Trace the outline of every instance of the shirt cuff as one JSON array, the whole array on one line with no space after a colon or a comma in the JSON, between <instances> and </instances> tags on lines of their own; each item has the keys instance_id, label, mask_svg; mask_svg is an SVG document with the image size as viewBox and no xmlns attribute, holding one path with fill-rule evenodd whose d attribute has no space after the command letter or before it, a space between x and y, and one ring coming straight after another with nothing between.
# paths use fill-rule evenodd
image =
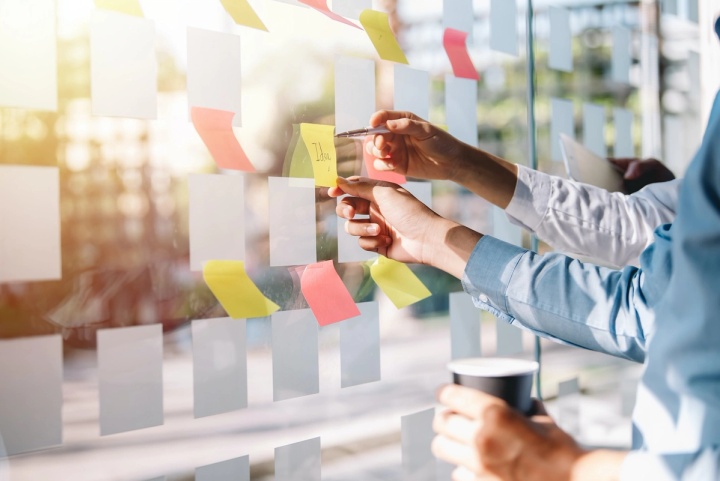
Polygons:
<instances>
[{"instance_id":1,"label":"shirt cuff","mask_svg":"<svg viewBox=\"0 0 720 481\"><path fill-rule=\"evenodd\" d=\"M513 197L505 210L506 215L514 222L534 232L544 219L549 209L552 186L552 176L526 167L521 165L517 165L518 170L517 181Z\"/></svg>"},{"instance_id":2,"label":"shirt cuff","mask_svg":"<svg viewBox=\"0 0 720 481\"><path fill-rule=\"evenodd\" d=\"M517 265L523 255L528 252L527 250L502 241L485 234L477 243L467 263L462 281L464 290L471 296L476 307L490 312L497 317L512 324L514 318L508 311L506 295L507 289Z\"/></svg>"}]
</instances>

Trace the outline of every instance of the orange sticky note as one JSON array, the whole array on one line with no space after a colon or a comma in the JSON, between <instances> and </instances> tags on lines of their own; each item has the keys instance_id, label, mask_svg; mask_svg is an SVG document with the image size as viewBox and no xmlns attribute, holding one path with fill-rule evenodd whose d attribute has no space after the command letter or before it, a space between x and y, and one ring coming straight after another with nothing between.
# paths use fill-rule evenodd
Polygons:
<instances>
[{"instance_id":1,"label":"orange sticky note","mask_svg":"<svg viewBox=\"0 0 720 481\"><path fill-rule=\"evenodd\" d=\"M407 58L398 43L390 27L388 15L386 13L367 9L363 11L360 16L360 21L379 55L383 59L408 64Z\"/></svg>"},{"instance_id":2,"label":"orange sticky note","mask_svg":"<svg viewBox=\"0 0 720 481\"><path fill-rule=\"evenodd\" d=\"M199 107L192 107L191 112L192 121L197 131L217 164L219 168L254 172L255 168L250 162L236 138L232 128L233 112Z\"/></svg>"},{"instance_id":3,"label":"orange sticky note","mask_svg":"<svg viewBox=\"0 0 720 481\"><path fill-rule=\"evenodd\" d=\"M406 264L379 255L378 258L371 264L370 269L371 276L378 286L388 297L398 309L402 308L429 297L431 293L418 277L414 274Z\"/></svg>"},{"instance_id":4,"label":"orange sticky note","mask_svg":"<svg viewBox=\"0 0 720 481\"><path fill-rule=\"evenodd\" d=\"M236 24L246 26L260 30L267 31L266 27L247 0L220 0L223 7L228 12L235 22Z\"/></svg>"},{"instance_id":5,"label":"orange sticky note","mask_svg":"<svg viewBox=\"0 0 720 481\"><path fill-rule=\"evenodd\" d=\"M303 4L307 5L334 20L351 26L356 28L361 29L361 28L352 22L337 14L333 12L328 8L326 0L298 0Z\"/></svg>"},{"instance_id":6,"label":"orange sticky note","mask_svg":"<svg viewBox=\"0 0 720 481\"><path fill-rule=\"evenodd\" d=\"M323 326L361 315L360 312L352 297L334 267L332 260L328 260L306 266L304 270L300 272L302 292L317 320L319 325Z\"/></svg>"},{"instance_id":7,"label":"orange sticky note","mask_svg":"<svg viewBox=\"0 0 720 481\"><path fill-rule=\"evenodd\" d=\"M264 296L247 274L243 261L234 261L212 260L205 263L203 267L203 277L208 286L230 317L235 319L244 318L265 317L280 309L279 306Z\"/></svg>"},{"instance_id":8,"label":"orange sticky note","mask_svg":"<svg viewBox=\"0 0 720 481\"><path fill-rule=\"evenodd\" d=\"M443 41L444 47L452 66L454 75L458 77L470 79L479 80L479 76L470 58L466 43L468 33L451 28L447 28L444 33Z\"/></svg>"},{"instance_id":9,"label":"orange sticky note","mask_svg":"<svg viewBox=\"0 0 720 481\"><path fill-rule=\"evenodd\" d=\"M407 181L404 175L391 171L380 171L374 168L374 163L375 157L366 151L364 147L367 142L372 140L372 135L365 138L363 145L363 154L368 178L399 184L403 184Z\"/></svg>"},{"instance_id":10,"label":"orange sticky note","mask_svg":"<svg viewBox=\"0 0 720 481\"><path fill-rule=\"evenodd\" d=\"M311 160L316 186L332 187L337 185L337 163L336 152L334 142L334 126L317 124L302 123L300 126L300 133Z\"/></svg>"},{"instance_id":11,"label":"orange sticky note","mask_svg":"<svg viewBox=\"0 0 720 481\"><path fill-rule=\"evenodd\" d=\"M141 17L145 16L144 15L138 0L94 0L96 8L106 10L111 10L126 14Z\"/></svg>"}]
</instances>

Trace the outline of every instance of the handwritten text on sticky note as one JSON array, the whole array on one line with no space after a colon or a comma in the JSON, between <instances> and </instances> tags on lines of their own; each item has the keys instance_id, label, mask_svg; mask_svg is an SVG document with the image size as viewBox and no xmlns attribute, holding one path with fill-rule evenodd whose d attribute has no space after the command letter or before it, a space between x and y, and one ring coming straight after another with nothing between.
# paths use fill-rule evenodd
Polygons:
<instances>
[{"instance_id":1,"label":"handwritten text on sticky note","mask_svg":"<svg viewBox=\"0 0 720 481\"><path fill-rule=\"evenodd\" d=\"M336 153L334 143L334 126L326 125L302 123L300 127L301 136L309 153L312 163L316 185L319 186L331 187L336 186L337 172L337 164Z\"/></svg>"}]
</instances>

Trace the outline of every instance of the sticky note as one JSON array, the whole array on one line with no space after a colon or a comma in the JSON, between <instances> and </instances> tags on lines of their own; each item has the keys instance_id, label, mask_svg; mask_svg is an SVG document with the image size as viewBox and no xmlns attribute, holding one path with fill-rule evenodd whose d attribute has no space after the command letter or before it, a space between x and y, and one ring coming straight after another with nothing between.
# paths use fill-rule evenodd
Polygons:
<instances>
[{"instance_id":1,"label":"sticky note","mask_svg":"<svg viewBox=\"0 0 720 481\"><path fill-rule=\"evenodd\" d=\"M321 440L319 436L311 439L275 448L275 481L321 481Z\"/></svg>"},{"instance_id":2,"label":"sticky note","mask_svg":"<svg viewBox=\"0 0 720 481\"><path fill-rule=\"evenodd\" d=\"M443 30L450 28L468 33L472 32L474 25L474 13L472 0L443 0Z\"/></svg>"},{"instance_id":3,"label":"sticky note","mask_svg":"<svg viewBox=\"0 0 720 481\"><path fill-rule=\"evenodd\" d=\"M338 263L361 262L377 258L377 253L365 250L360 247L358 243L358 238L349 234L345 230L345 219L338 219L337 226L338 250ZM364 215L356 214L355 219L366 219L370 216ZM342 198L347 196L341 196L337 201L340 205Z\"/></svg>"},{"instance_id":4,"label":"sticky note","mask_svg":"<svg viewBox=\"0 0 720 481\"><path fill-rule=\"evenodd\" d=\"M337 163L336 152L334 142L334 126L326 125L302 123L300 126L300 133L311 159L316 186L332 187L337 185Z\"/></svg>"},{"instance_id":5,"label":"sticky note","mask_svg":"<svg viewBox=\"0 0 720 481\"><path fill-rule=\"evenodd\" d=\"M367 126L371 115L376 111L375 70L375 61L371 60L345 56L338 56L335 60L334 70L335 74L335 122L336 132L342 132Z\"/></svg>"},{"instance_id":6,"label":"sticky note","mask_svg":"<svg viewBox=\"0 0 720 481\"><path fill-rule=\"evenodd\" d=\"M450 28L447 28L444 33L443 40L443 44L447 55L451 63L454 75L458 77L470 79L479 80L479 76L470 58L466 43L468 33Z\"/></svg>"},{"instance_id":7,"label":"sticky note","mask_svg":"<svg viewBox=\"0 0 720 481\"><path fill-rule=\"evenodd\" d=\"M436 461L431 449L432 442L435 435L432 425L435 414L435 408L430 408L425 410L401 417L401 436L403 477L404 481L436 481Z\"/></svg>"},{"instance_id":8,"label":"sticky note","mask_svg":"<svg viewBox=\"0 0 720 481\"><path fill-rule=\"evenodd\" d=\"M242 83L241 58L241 36L187 27L187 93L189 106L199 107L234 112L233 125L237 127L241 126L241 87Z\"/></svg>"},{"instance_id":9,"label":"sticky note","mask_svg":"<svg viewBox=\"0 0 720 481\"><path fill-rule=\"evenodd\" d=\"M314 179L314 173L311 159L304 142L301 138L299 124L292 124L293 131L291 139L288 146L283 166L283 177L309 178Z\"/></svg>"},{"instance_id":10,"label":"sticky note","mask_svg":"<svg viewBox=\"0 0 720 481\"><path fill-rule=\"evenodd\" d=\"M59 172L58 167L51 167L0 165L0 255L0 283L50 280L61 279L60 199Z\"/></svg>"},{"instance_id":11,"label":"sticky note","mask_svg":"<svg viewBox=\"0 0 720 481\"><path fill-rule=\"evenodd\" d=\"M612 80L618 83L628 84L631 61L630 51L632 47L632 33L629 28L621 26L615 26L612 30L612 41L613 41L611 62Z\"/></svg>"},{"instance_id":12,"label":"sticky note","mask_svg":"<svg viewBox=\"0 0 720 481\"><path fill-rule=\"evenodd\" d=\"M246 344L246 321L227 318L194 320L191 325L193 360L193 382L194 416L196 418L229 412L247 407L247 367Z\"/></svg>"},{"instance_id":13,"label":"sticky note","mask_svg":"<svg viewBox=\"0 0 720 481\"><path fill-rule=\"evenodd\" d=\"M247 0L220 0L223 7L232 18L237 25L246 26L260 30L267 31L266 27Z\"/></svg>"},{"instance_id":14,"label":"sticky note","mask_svg":"<svg viewBox=\"0 0 720 481\"><path fill-rule=\"evenodd\" d=\"M404 188L420 201L427 206L432 209L432 183L428 181L407 181L402 187Z\"/></svg>"},{"instance_id":15,"label":"sticky note","mask_svg":"<svg viewBox=\"0 0 720 481\"><path fill-rule=\"evenodd\" d=\"M301 310L284 311L273 313L271 322L272 330L273 401L280 401L307 395L319 393L318 329L318 324L310 308Z\"/></svg>"},{"instance_id":16,"label":"sticky note","mask_svg":"<svg viewBox=\"0 0 720 481\"><path fill-rule=\"evenodd\" d=\"M57 79L56 0L0 0L0 72L0 106L55 111L57 110Z\"/></svg>"},{"instance_id":17,"label":"sticky note","mask_svg":"<svg viewBox=\"0 0 720 481\"><path fill-rule=\"evenodd\" d=\"M278 305L266 298L246 273L244 261L212 260L205 262L203 269L203 277L208 286L230 317L235 319L261 317L267 316L279 309Z\"/></svg>"},{"instance_id":18,"label":"sticky note","mask_svg":"<svg viewBox=\"0 0 720 481\"><path fill-rule=\"evenodd\" d=\"M519 328L501 320L496 320L496 356L510 356L523 353L522 332Z\"/></svg>"},{"instance_id":19,"label":"sticky note","mask_svg":"<svg viewBox=\"0 0 720 481\"><path fill-rule=\"evenodd\" d=\"M451 359L457 359L481 356L481 335L480 312L474 305L470 296L464 292L454 292L449 294L449 309L450 325L451 347Z\"/></svg>"},{"instance_id":20,"label":"sticky note","mask_svg":"<svg viewBox=\"0 0 720 481\"><path fill-rule=\"evenodd\" d=\"M360 312L351 295L335 269L332 259L305 266L301 275L301 287L303 295L316 318L319 325L323 326L358 316Z\"/></svg>"},{"instance_id":21,"label":"sticky note","mask_svg":"<svg viewBox=\"0 0 720 481\"><path fill-rule=\"evenodd\" d=\"M446 117L449 133L460 140L472 146L477 146L477 113L476 109L477 101L477 81L471 79L459 78L452 75L446 75L445 80L445 87Z\"/></svg>"},{"instance_id":22,"label":"sticky note","mask_svg":"<svg viewBox=\"0 0 720 481\"><path fill-rule=\"evenodd\" d=\"M607 152L605 140L605 125L606 121L605 114L605 108L600 105L585 103L583 107L583 142L585 147L596 154L602 157L607 157Z\"/></svg>"},{"instance_id":23,"label":"sticky note","mask_svg":"<svg viewBox=\"0 0 720 481\"><path fill-rule=\"evenodd\" d=\"M161 324L119 328L97 330L97 344L101 435L108 435L155 426L163 425L163 341Z\"/></svg>"},{"instance_id":24,"label":"sticky note","mask_svg":"<svg viewBox=\"0 0 720 481\"><path fill-rule=\"evenodd\" d=\"M634 146L632 137L633 119L633 114L630 110L621 108L614 108L613 112L615 132L615 136L614 157L635 157Z\"/></svg>"},{"instance_id":25,"label":"sticky note","mask_svg":"<svg viewBox=\"0 0 720 481\"><path fill-rule=\"evenodd\" d=\"M191 114L192 121L199 135L210 152L218 167L222 169L241 170L251 172L256 171L235 136L232 127L234 112L198 107L191 107Z\"/></svg>"},{"instance_id":26,"label":"sticky note","mask_svg":"<svg viewBox=\"0 0 720 481\"><path fill-rule=\"evenodd\" d=\"M516 0L491 0L490 9L490 48L496 51L503 52L514 56L518 56L518 40L517 25L518 17Z\"/></svg>"},{"instance_id":27,"label":"sticky note","mask_svg":"<svg viewBox=\"0 0 720 481\"><path fill-rule=\"evenodd\" d=\"M370 9L372 8L372 0L332 0L332 9L335 13L344 17L359 20L360 15L363 10Z\"/></svg>"},{"instance_id":28,"label":"sticky note","mask_svg":"<svg viewBox=\"0 0 720 481\"><path fill-rule=\"evenodd\" d=\"M492 208L493 230L493 236L503 241L517 246L522 247L522 228L511 223L503 209L493 206Z\"/></svg>"},{"instance_id":29,"label":"sticky note","mask_svg":"<svg viewBox=\"0 0 720 481\"><path fill-rule=\"evenodd\" d=\"M330 10L327 4L327 0L298 0L302 3L318 11L329 18L336 21L359 29L360 27L348 20Z\"/></svg>"},{"instance_id":30,"label":"sticky note","mask_svg":"<svg viewBox=\"0 0 720 481\"><path fill-rule=\"evenodd\" d=\"M275 266L305 265L317 262L316 247L315 185L315 181L311 179L270 177L268 181L269 187L269 231L270 265Z\"/></svg>"},{"instance_id":31,"label":"sticky note","mask_svg":"<svg viewBox=\"0 0 720 481\"><path fill-rule=\"evenodd\" d=\"M234 260L245 260L245 216L244 179L243 175L189 174L188 179L189 205L189 230L190 268L194 271L202 271L204 262L215 259Z\"/></svg>"},{"instance_id":32,"label":"sticky note","mask_svg":"<svg viewBox=\"0 0 720 481\"><path fill-rule=\"evenodd\" d=\"M62 443L62 392L63 370L62 337L57 335L7 339L0 340L0 365L5 366L0 372L0 445L4 443L4 452L0 453L0 457L51 447ZM4 472L1 463L0 473Z\"/></svg>"},{"instance_id":33,"label":"sticky note","mask_svg":"<svg viewBox=\"0 0 720 481\"><path fill-rule=\"evenodd\" d=\"M250 481L250 473L249 456L244 456L219 462L213 464L197 467L195 470L195 481Z\"/></svg>"},{"instance_id":34,"label":"sticky note","mask_svg":"<svg viewBox=\"0 0 720 481\"><path fill-rule=\"evenodd\" d=\"M550 137L551 143L551 156L553 161L563 161L560 140L560 134L564 134L574 139L575 137L574 114L572 101L558 98L551 98L551 133Z\"/></svg>"},{"instance_id":35,"label":"sticky note","mask_svg":"<svg viewBox=\"0 0 720 481\"><path fill-rule=\"evenodd\" d=\"M411 68L405 65L399 64L394 64L394 110L411 112L422 118L427 120L429 118L430 90L430 77L428 72Z\"/></svg>"},{"instance_id":36,"label":"sticky note","mask_svg":"<svg viewBox=\"0 0 720 481\"><path fill-rule=\"evenodd\" d=\"M110 10L122 13L139 17L144 17L143 12L138 0L94 0L95 6L99 9Z\"/></svg>"},{"instance_id":37,"label":"sticky note","mask_svg":"<svg viewBox=\"0 0 720 481\"><path fill-rule=\"evenodd\" d=\"M574 436L580 435L580 387L578 377L565 380L559 383L558 388L558 398L557 402L558 408L558 417L557 422L565 431Z\"/></svg>"},{"instance_id":38,"label":"sticky note","mask_svg":"<svg viewBox=\"0 0 720 481\"><path fill-rule=\"evenodd\" d=\"M432 294L409 267L403 263L379 255L378 257L372 264L370 268L371 276L378 286L388 297L397 308L403 308L428 297Z\"/></svg>"},{"instance_id":39,"label":"sticky note","mask_svg":"<svg viewBox=\"0 0 720 481\"><path fill-rule=\"evenodd\" d=\"M128 117L146 119L153 119L157 117L157 67L155 47L155 31L154 22L147 19L106 10L97 10L93 12L90 30L90 57L92 113L99 116Z\"/></svg>"},{"instance_id":40,"label":"sticky note","mask_svg":"<svg viewBox=\"0 0 720 481\"><path fill-rule=\"evenodd\" d=\"M386 13L372 10L364 10L360 16L360 20L381 59L407 64L407 59L390 27L388 16Z\"/></svg>"},{"instance_id":41,"label":"sticky note","mask_svg":"<svg viewBox=\"0 0 720 481\"><path fill-rule=\"evenodd\" d=\"M363 156L367 177L378 180L400 184L406 184L406 177L403 175L393 171L385 171L377 170L374 165L375 160L375 156L369 152L363 147ZM363 146L368 142L372 141L372 135L364 139Z\"/></svg>"},{"instance_id":42,"label":"sticky note","mask_svg":"<svg viewBox=\"0 0 720 481\"><path fill-rule=\"evenodd\" d=\"M549 68L569 72L573 71L572 38L570 20L570 11L564 8L550 6L548 10L549 14L550 30L549 34L550 38L549 55Z\"/></svg>"},{"instance_id":43,"label":"sticky note","mask_svg":"<svg viewBox=\"0 0 720 481\"><path fill-rule=\"evenodd\" d=\"M358 303L359 316L343 321L340 326L341 387L345 388L366 383L379 381L381 377L380 356L380 336L378 303L374 302Z\"/></svg>"},{"instance_id":44,"label":"sticky note","mask_svg":"<svg viewBox=\"0 0 720 481\"><path fill-rule=\"evenodd\" d=\"M685 135L665 135L663 141L663 159L667 167L677 175L681 176L687 166L685 162L686 158L684 154L685 150ZM683 132L684 126L682 118L676 115L663 115L663 132Z\"/></svg>"}]
</instances>

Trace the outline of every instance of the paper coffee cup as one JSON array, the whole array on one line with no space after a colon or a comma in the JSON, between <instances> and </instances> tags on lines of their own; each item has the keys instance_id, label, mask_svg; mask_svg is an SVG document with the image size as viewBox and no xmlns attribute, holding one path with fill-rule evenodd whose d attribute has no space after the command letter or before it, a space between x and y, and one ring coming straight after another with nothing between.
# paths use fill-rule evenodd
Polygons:
<instances>
[{"instance_id":1,"label":"paper coffee cup","mask_svg":"<svg viewBox=\"0 0 720 481\"><path fill-rule=\"evenodd\" d=\"M476 389L504 400L508 405L525 414L529 414L532 408L531 390L533 381L533 375L538 371L539 365L536 361L507 358L468 358L455 360L447 365L452 374L454 383L460 385Z\"/></svg>"}]
</instances>

